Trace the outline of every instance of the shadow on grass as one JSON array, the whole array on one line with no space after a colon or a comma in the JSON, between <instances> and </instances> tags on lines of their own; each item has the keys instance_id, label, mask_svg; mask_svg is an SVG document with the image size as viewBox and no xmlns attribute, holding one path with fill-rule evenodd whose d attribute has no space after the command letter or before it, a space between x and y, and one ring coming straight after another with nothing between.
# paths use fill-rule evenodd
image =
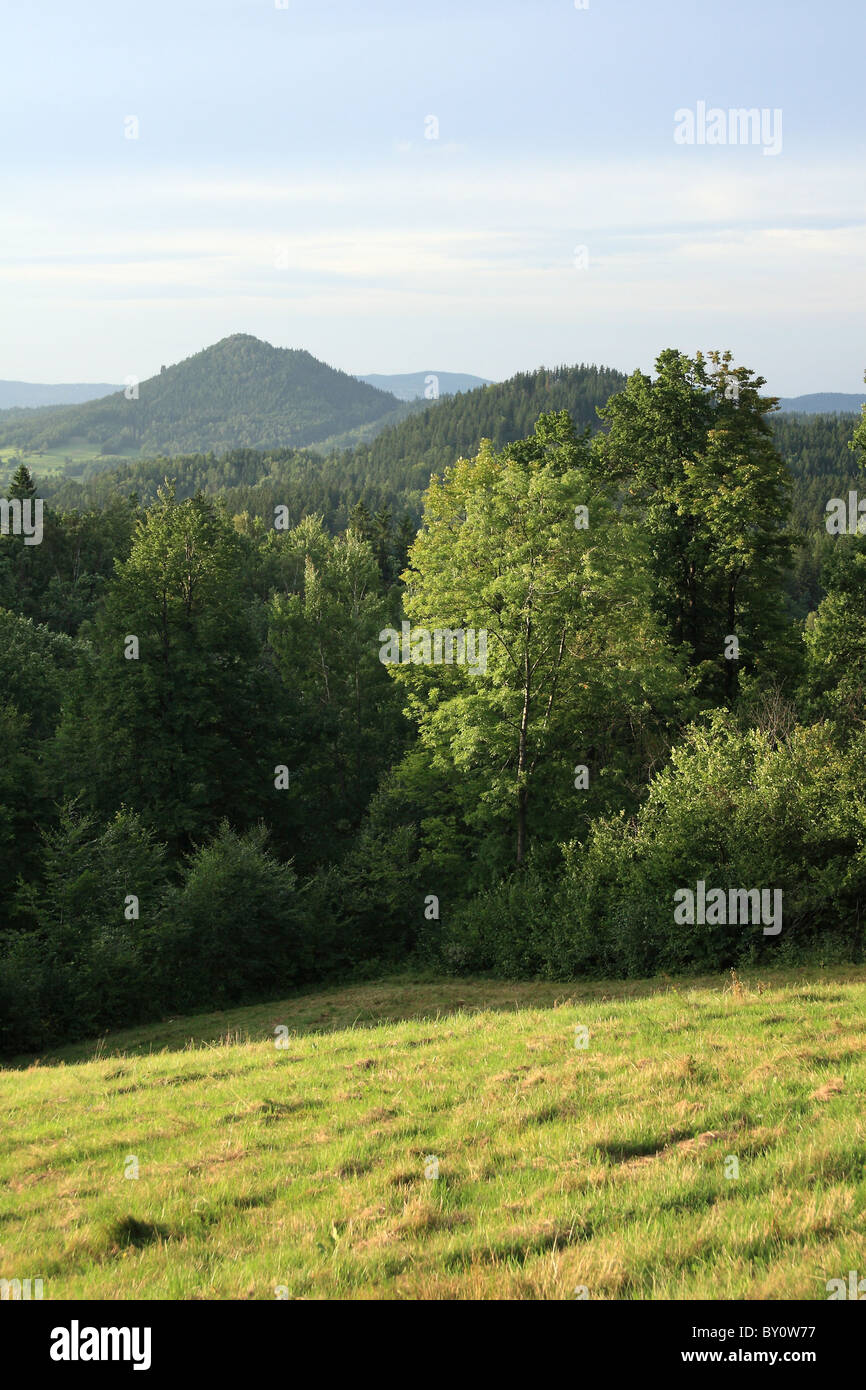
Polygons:
<instances>
[{"instance_id":1,"label":"shadow on grass","mask_svg":"<svg viewBox=\"0 0 866 1390\"><path fill-rule=\"evenodd\" d=\"M669 994L685 997L693 991L712 991L717 998L730 990L729 971L710 975L662 976L636 980L505 981L484 977L457 977L416 974L391 975L374 982L348 982L343 986L317 986L277 999L148 1023L91 1040L72 1043L41 1053L18 1054L0 1060L1 1069L20 1070L36 1065L51 1066L217 1047L230 1043L273 1041L276 1026L285 1025L293 1035L324 1034L361 1027L445 1019L454 1015L486 1011L503 1013L584 1003L616 1003ZM866 983L866 965L832 966L806 965L775 970L763 969L739 971L748 1003L760 1004L761 995L749 988L760 984L762 991L804 985L813 987L793 997L800 1002L830 1002L845 997L814 992L827 984Z\"/></svg>"}]
</instances>

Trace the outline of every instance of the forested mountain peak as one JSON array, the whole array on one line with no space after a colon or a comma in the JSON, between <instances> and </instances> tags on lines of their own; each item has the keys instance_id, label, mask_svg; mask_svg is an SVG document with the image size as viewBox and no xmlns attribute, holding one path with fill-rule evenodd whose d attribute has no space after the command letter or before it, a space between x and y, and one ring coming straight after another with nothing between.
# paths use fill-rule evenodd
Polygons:
<instances>
[{"instance_id":1,"label":"forested mountain peak","mask_svg":"<svg viewBox=\"0 0 866 1390\"><path fill-rule=\"evenodd\" d=\"M241 332L228 337L140 382L130 375L125 390L82 405L0 413L0 442L24 448L58 448L77 440L106 454L134 455L248 447L292 447L314 443L389 415L399 404L394 397L320 361L303 349L278 348Z\"/></svg>"}]
</instances>

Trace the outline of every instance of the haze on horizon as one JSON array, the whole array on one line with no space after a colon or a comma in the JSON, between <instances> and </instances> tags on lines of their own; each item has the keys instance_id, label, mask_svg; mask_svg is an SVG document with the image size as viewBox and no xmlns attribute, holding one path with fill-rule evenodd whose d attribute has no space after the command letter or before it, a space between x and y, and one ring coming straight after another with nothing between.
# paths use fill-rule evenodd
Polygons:
<instances>
[{"instance_id":1,"label":"haze on horizon","mask_svg":"<svg viewBox=\"0 0 866 1390\"><path fill-rule=\"evenodd\" d=\"M4 15L4 79L0 92L4 195L0 218L0 307L4 326L0 378L37 382L142 379L237 331L298 348L350 373L397 373L439 367L499 379L539 365L581 361L648 370L661 348L732 348L737 360L765 374L772 394L860 390L864 366L864 101L861 69L866 13L854 0L767 0L696 11L670 0L592 0L581 10L570 0L442 0L434 6L374 0L360 8L349 0L266 0L154 0L146 12L92 0L81 13L51 0L35 9L19 4ZM700 105L781 112L781 149L769 156L757 145L676 144L674 113Z\"/></svg>"}]
</instances>

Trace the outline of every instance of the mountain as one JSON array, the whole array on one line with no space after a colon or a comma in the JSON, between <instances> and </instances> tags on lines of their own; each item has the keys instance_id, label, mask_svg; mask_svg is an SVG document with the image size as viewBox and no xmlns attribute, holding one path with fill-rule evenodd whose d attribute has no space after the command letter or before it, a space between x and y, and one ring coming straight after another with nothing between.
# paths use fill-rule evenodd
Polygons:
<instances>
[{"instance_id":1,"label":"mountain","mask_svg":"<svg viewBox=\"0 0 866 1390\"><path fill-rule=\"evenodd\" d=\"M116 384L94 383L62 384L45 384L0 380L0 411L8 409L77 404L104 397L123 389Z\"/></svg>"},{"instance_id":2,"label":"mountain","mask_svg":"<svg viewBox=\"0 0 866 1390\"><path fill-rule=\"evenodd\" d=\"M442 396L451 395L475 389L482 386L493 384L491 380L463 373L437 372L421 372L387 375L373 374L357 378L379 389L387 391L403 401L423 399L434 400Z\"/></svg>"},{"instance_id":3,"label":"mountain","mask_svg":"<svg viewBox=\"0 0 866 1390\"><path fill-rule=\"evenodd\" d=\"M0 412L0 447L46 450L72 444L88 446L96 453L131 456L156 455L249 447L259 448L304 446L376 421L400 407L396 397L322 363L306 351L274 347L248 334L230 336L137 385L137 399L127 399L124 390L86 404Z\"/></svg>"},{"instance_id":4,"label":"mountain","mask_svg":"<svg viewBox=\"0 0 866 1390\"><path fill-rule=\"evenodd\" d=\"M344 529L355 502L362 498L371 512L387 506L397 518L407 512L416 520L420 517L421 495L430 478L461 456L472 456L485 436L498 447L531 434L539 414L567 409L578 428L599 428L596 408L626 384L625 374L610 368L582 365L538 370L428 404L390 401L393 407L369 428L386 427L371 440L364 440L348 451L330 437L308 450L280 448L198 451L170 460L141 458L125 463L84 463L81 480L46 474L35 464L41 494L58 507L105 507L117 496L135 492L145 503L153 499L166 474L176 478L178 497L191 496L197 490L224 495L231 509L271 518L275 503L286 504L294 521L311 512L321 513L332 530ZM795 476L795 521L805 530L822 511L828 496L843 495L858 466L848 446L854 424L844 415L800 415L792 413L770 416L777 443ZM409 412L399 423L390 423L399 412Z\"/></svg>"},{"instance_id":5,"label":"mountain","mask_svg":"<svg viewBox=\"0 0 866 1390\"><path fill-rule=\"evenodd\" d=\"M397 518L407 512L417 520L420 516L422 493L432 475L462 456L474 455L482 438L490 438L498 448L531 434L539 414L568 409L578 429L600 426L596 409L625 384L626 377L616 370L581 365L519 374L509 380L439 400L429 405L405 403L399 408L413 413L350 451L313 451L236 449L218 458L201 452L191 457L130 462L105 468L94 462L85 466L82 482L39 474L40 494L57 506L104 506L117 496L135 492L144 503L152 500L167 474L176 480L178 497L192 496L196 490L223 494L232 510L272 518L274 504L286 504L293 519L318 511L333 530L344 529L354 504L362 498L372 512L388 505Z\"/></svg>"},{"instance_id":6,"label":"mountain","mask_svg":"<svg viewBox=\"0 0 866 1390\"><path fill-rule=\"evenodd\" d=\"M358 445L350 456L353 467L380 488L395 484L423 490L432 473L441 471L461 456L474 455L482 438L489 438L498 447L530 435L540 414L567 409L578 429L599 427L596 407L604 404L611 394L624 388L627 376L615 369L580 364L517 374L504 382L491 384L465 393L443 397L394 426L382 430L371 442Z\"/></svg>"},{"instance_id":7,"label":"mountain","mask_svg":"<svg viewBox=\"0 0 866 1390\"><path fill-rule=\"evenodd\" d=\"M826 392L807 394L792 398L781 398L779 411L789 413L796 412L808 414L847 413L859 414L866 399L866 389L860 394Z\"/></svg>"}]
</instances>

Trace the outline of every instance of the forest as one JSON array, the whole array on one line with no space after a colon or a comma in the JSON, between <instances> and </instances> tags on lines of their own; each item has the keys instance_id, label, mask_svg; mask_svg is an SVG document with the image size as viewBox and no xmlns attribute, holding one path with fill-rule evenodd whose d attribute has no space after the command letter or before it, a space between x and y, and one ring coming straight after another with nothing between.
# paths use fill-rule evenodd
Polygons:
<instances>
[{"instance_id":1,"label":"forest","mask_svg":"<svg viewBox=\"0 0 866 1390\"><path fill-rule=\"evenodd\" d=\"M857 491L866 425L852 416L775 416L761 376L721 355L665 350L651 375L582 367L537 372L435 403L347 453L240 447L134 461L75 483L14 468L8 499L46 499L42 544L0 534L0 1047L10 1054L185 1010L264 999L319 980L365 978L408 960L446 972L551 979L678 974L760 962L862 961L866 899L866 803L862 780L866 702L866 536L828 532L827 504ZM676 922L673 895L697 884L781 892L785 924L776 936L730 921ZM486 667L380 658L383 631L412 628L486 633Z\"/></svg>"}]
</instances>

